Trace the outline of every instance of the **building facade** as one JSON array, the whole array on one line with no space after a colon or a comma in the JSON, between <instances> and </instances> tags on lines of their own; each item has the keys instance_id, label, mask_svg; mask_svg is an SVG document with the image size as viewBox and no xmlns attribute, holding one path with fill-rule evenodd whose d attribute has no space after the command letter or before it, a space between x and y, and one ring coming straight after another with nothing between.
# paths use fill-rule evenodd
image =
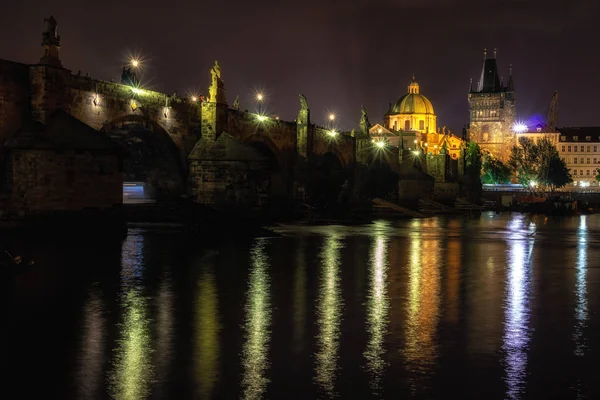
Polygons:
<instances>
[{"instance_id":1,"label":"building facade","mask_svg":"<svg viewBox=\"0 0 600 400\"><path fill-rule=\"evenodd\" d=\"M469 123L467 129L467 136L469 140L479 144L483 152L491 155L503 161L507 161L510 156L511 150L516 143L516 137L513 131L516 120L516 100L514 84L511 71L509 75L508 84L504 85L499 73L494 51L494 58L487 58L487 53L484 53L484 61L480 78L475 89L471 85L468 96L469 108Z\"/></svg>"},{"instance_id":2,"label":"building facade","mask_svg":"<svg viewBox=\"0 0 600 400\"><path fill-rule=\"evenodd\" d=\"M404 95L393 105L389 109L384 118L384 124L386 128L395 131L413 131L425 134L436 132L436 116L432 104L429 99L420 93L420 87L413 77L408 87L408 92Z\"/></svg>"},{"instance_id":3,"label":"building facade","mask_svg":"<svg viewBox=\"0 0 600 400\"><path fill-rule=\"evenodd\" d=\"M560 156L565 162L570 172L573 179L573 185L577 187L598 187L598 183L595 178L600 168L600 127L582 127L574 128L558 128L559 134L557 148Z\"/></svg>"}]
</instances>

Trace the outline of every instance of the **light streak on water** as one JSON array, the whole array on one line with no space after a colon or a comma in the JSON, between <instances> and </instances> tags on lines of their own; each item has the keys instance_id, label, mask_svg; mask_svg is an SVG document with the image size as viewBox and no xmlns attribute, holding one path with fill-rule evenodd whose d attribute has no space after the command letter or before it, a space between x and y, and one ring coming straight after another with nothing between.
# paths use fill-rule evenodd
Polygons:
<instances>
[{"instance_id":1,"label":"light streak on water","mask_svg":"<svg viewBox=\"0 0 600 400\"><path fill-rule=\"evenodd\" d=\"M245 309L246 316L244 325L245 337L242 354L243 375L242 379L243 399L259 399L263 397L269 380L266 375L269 366L268 355L270 336L271 311L270 296L270 282L268 272L269 263L265 252L266 240L258 238L254 244L251 255L251 270L249 276L249 287Z\"/></svg>"},{"instance_id":2,"label":"light streak on water","mask_svg":"<svg viewBox=\"0 0 600 400\"><path fill-rule=\"evenodd\" d=\"M317 321L319 332L317 337L316 370L316 375L315 379L318 385L328 397L334 397L339 354L340 327L343 304L340 285L340 252L342 248L341 236L332 230L325 238L325 242L321 251L321 267L319 295L317 301Z\"/></svg>"}]
</instances>

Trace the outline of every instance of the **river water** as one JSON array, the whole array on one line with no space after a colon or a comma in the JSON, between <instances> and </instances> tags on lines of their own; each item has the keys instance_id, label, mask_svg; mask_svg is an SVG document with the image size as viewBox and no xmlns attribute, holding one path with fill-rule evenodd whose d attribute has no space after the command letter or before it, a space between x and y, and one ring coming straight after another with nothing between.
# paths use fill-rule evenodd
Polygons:
<instances>
[{"instance_id":1,"label":"river water","mask_svg":"<svg viewBox=\"0 0 600 400\"><path fill-rule=\"evenodd\" d=\"M600 398L600 230L600 215L556 219L515 214L484 214L478 219L448 217L391 222L379 220L364 226L279 226L277 238L255 238L206 246L202 241L176 233L133 230L122 244L67 245L36 243L12 243L12 249L36 261L36 266L3 282L8 303L3 331L7 332L3 358L7 362L3 392L10 398L102 399L188 399L429 398L517 399L522 398Z\"/></svg>"}]
</instances>

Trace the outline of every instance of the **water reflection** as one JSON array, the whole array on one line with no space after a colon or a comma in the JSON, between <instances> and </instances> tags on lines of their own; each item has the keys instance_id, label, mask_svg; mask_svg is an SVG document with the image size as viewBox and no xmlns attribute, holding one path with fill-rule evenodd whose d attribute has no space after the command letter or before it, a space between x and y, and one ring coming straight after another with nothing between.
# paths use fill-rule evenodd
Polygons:
<instances>
[{"instance_id":1,"label":"water reflection","mask_svg":"<svg viewBox=\"0 0 600 400\"><path fill-rule=\"evenodd\" d=\"M341 235L336 232L330 232L326 237L321 252L320 288L317 303L317 322L319 329L316 359L316 382L329 398L334 396L340 334L340 324L343 306L340 285L340 252L342 248Z\"/></svg>"},{"instance_id":2,"label":"water reflection","mask_svg":"<svg viewBox=\"0 0 600 400\"><path fill-rule=\"evenodd\" d=\"M440 299L440 239L435 234L439 220L435 220L417 220L413 221L409 237L410 241L409 268L409 293L408 318L406 330L406 343L405 356L409 364L409 368L414 374L411 380L411 389L413 393L427 389L428 385L423 379L430 379L437 355L437 327L439 315ZM430 236L428 232L434 233Z\"/></svg>"},{"instance_id":3,"label":"water reflection","mask_svg":"<svg viewBox=\"0 0 600 400\"><path fill-rule=\"evenodd\" d=\"M81 354L79 360L79 372L78 376L79 398L89 399L98 397L102 387L103 381L104 350L106 322L103 315L104 311L102 303L102 295L98 286L94 285L91 289L88 297L84 306L84 320L82 330Z\"/></svg>"},{"instance_id":4,"label":"water reflection","mask_svg":"<svg viewBox=\"0 0 600 400\"><path fill-rule=\"evenodd\" d=\"M507 290L505 304L505 331L503 339L503 347L505 354L505 380L507 387L507 397L513 399L518 398L522 395L526 381L527 350L530 339L529 326L530 305L529 300L531 288L531 264L535 230L535 226L532 222L527 226L523 216L516 216L509 223L507 279Z\"/></svg>"},{"instance_id":5,"label":"water reflection","mask_svg":"<svg viewBox=\"0 0 600 400\"><path fill-rule=\"evenodd\" d=\"M388 248L388 239L386 233L381 229L386 227L390 224L386 222L378 222L375 226L376 231L374 239L372 243L370 272L370 283L369 292L367 298L367 330L369 337L366 350L364 354L367 359L367 368L371 376L370 383L371 387L376 394L380 393L385 364L383 357L385 351L383 343L384 338L387 333L389 301L387 290Z\"/></svg>"},{"instance_id":6,"label":"water reflection","mask_svg":"<svg viewBox=\"0 0 600 400\"><path fill-rule=\"evenodd\" d=\"M141 279L144 266L143 253L143 235L130 235L122 245L121 296L121 305L124 312L123 322L119 325L121 336L118 342L113 370L110 376L112 396L118 399L139 399L147 397L150 391L150 383L153 376L152 353L150 335L150 321L147 314L147 299L143 296Z\"/></svg>"},{"instance_id":7,"label":"water reflection","mask_svg":"<svg viewBox=\"0 0 600 400\"><path fill-rule=\"evenodd\" d=\"M170 364L172 359L172 355L174 332L173 300L172 283L171 278L166 271L162 277L158 290L158 295L156 299L157 316L156 317L156 351L155 356L157 391L159 397L163 395L169 379Z\"/></svg>"},{"instance_id":8,"label":"water reflection","mask_svg":"<svg viewBox=\"0 0 600 400\"><path fill-rule=\"evenodd\" d=\"M306 312L306 259L305 257L306 243L302 238L298 245L298 250L296 259L296 263L294 275L293 294L293 347L295 351L299 353L303 350Z\"/></svg>"},{"instance_id":9,"label":"water reflection","mask_svg":"<svg viewBox=\"0 0 600 400\"><path fill-rule=\"evenodd\" d=\"M249 276L249 287L245 309L246 316L244 328L245 332L245 342L243 347L242 362L244 371L242 380L243 394L243 399L257 399L262 397L265 391L268 380L266 373L268 366L268 347L270 339L270 326L271 312L268 269L268 261L265 252L266 239L257 239L252 250L252 264Z\"/></svg>"},{"instance_id":10,"label":"water reflection","mask_svg":"<svg viewBox=\"0 0 600 400\"><path fill-rule=\"evenodd\" d=\"M196 308L195 314L196 320L195 333L196 331L195 352L196 373L200 387L198 395L202 399L212 398L212 394L216 383L218 379L219 335L218 303L216 283L212 264L209 266L205 266L198 280Z\"/></svg>"},{"instance_id":11,"label":"water reflection","mask_svg":"<svg viewBox=\"0 0 600 400\"><path fill-rule=\"evenodd\" d=\"M588 262L587 247L588 232L587 227L587 216L583 215L580 219L577 236L578 240L577 252L576 275L576 298L575 317L576 323L574 335L575 347L575 355L580 356L585 355L586 347L586 343L584 331L586 327L588 314L587 307L587 290L586 286L587 280L587 260Z\"/></svg>"}]
</instances>

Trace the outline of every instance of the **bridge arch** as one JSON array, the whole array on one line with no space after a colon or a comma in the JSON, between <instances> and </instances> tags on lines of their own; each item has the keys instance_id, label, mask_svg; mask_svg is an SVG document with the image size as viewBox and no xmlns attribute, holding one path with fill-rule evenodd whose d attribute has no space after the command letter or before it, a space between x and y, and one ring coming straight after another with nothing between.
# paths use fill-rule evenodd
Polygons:
<instances>
[{"instance_id":1,"label":"bridge arch","mask_svg":"<svg viewBox=\"0 0 600 400\"><path fill-rule=\"evenodd\" d=\"M161 126L147 117L136 115L130 115L118 118L104 124L100 130L107 134L119 145L123 152L123 181L128 182L144 182L150 189L152 195L161 198L178 196L185 193L186 177L186 169L179 150L171 135Z\"/></svg>"},{"instance_id":2,"label":"bridge arch","mask_svg":"<svg viewBox=\"0 0 600 400\"><path fill-rule=\"evenodd\" d=\"M266 135L256 134L246 137L243 143L252 147L260 153L267 161L268 188L269 202L272 206L276 207L281 203L289 199L290 189L290 177L287 164L284 156L281 151L271 138Z\"/></svg>"},{"instance_id":3,"label":"bridge arch","mask_svg":"<svg viewBox=\"0 0 600 400\"><path fill-rule=\"evenodd\" d=\"M309 201L318 208L323 209L331 209L340 203L345 202L344 197L348 195L348 190L351 184L351 177L342 157L334 151L330 151L320 155L313 155L310 160L309 173L310 178L306 183L306 188Z\"/></svg>"}]
</instances>

